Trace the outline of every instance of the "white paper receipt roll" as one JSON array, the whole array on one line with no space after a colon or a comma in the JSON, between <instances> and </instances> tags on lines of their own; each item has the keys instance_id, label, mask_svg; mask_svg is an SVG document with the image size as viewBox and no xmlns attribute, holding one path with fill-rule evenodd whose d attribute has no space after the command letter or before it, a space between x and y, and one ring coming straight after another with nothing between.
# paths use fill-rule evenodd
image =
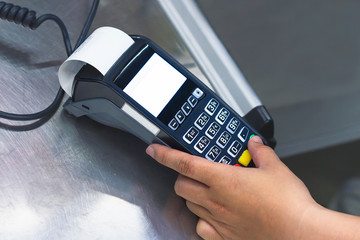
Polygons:
<instances>
[{"instance_id":1,"label":"white paper receipt roll","mask_svg":"<svg viewBox=\"0 0 360 240\"><path fill-rule=\"evenodd\" d=\"M85 64L89 64L96 68L100 72L105 75L111 67L116 61L135 41L128 35L122 31L112 27L102 27L95 30L66 60L60 67L58 74L60 84L64 91L70 96L72 95L73 82L76 75Z\"/></svg>"}]
</instances>

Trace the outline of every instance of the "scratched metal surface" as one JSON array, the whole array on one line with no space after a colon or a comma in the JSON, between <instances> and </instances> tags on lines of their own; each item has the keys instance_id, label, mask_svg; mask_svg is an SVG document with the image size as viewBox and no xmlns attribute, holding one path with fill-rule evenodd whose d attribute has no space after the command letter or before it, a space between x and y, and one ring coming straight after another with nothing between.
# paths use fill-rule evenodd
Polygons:
<instances>
[{"instance_id":1,"label":"scratched metal surface","mask_svg":"<svg viewBox=\"0 0 360 240\"><path fill-rule=\"evenodd\" d=\"M75 119L67 114L60 108L51 120L36 129L24 132L12 130L0 129L0 239L198 239L195 233L196 217L187 210L183 201L173 193L173 185L177 174L157 164L144 153L146 146L143 142L122 131L103 126L86 118ZM28 30L14 24L0 21L0 110L21 113L28 113L41 110L51 102L59 86L57 78L57 68L66 57L60 33L55 23L47 22L35 31ZM102 0L92 29L101 26L108 25L120 28L129 33L143 34L153 39L188 66L197 69L183 45L154 0ZM38 14L53 13L63 19L74 42L81 29L91 5L91 1L80 0L76 1L65 0L33 1L18 0L10 2L36 10ZM10 121L0 120L4 124L10 124Z\"/></svg>"}]
</instances>

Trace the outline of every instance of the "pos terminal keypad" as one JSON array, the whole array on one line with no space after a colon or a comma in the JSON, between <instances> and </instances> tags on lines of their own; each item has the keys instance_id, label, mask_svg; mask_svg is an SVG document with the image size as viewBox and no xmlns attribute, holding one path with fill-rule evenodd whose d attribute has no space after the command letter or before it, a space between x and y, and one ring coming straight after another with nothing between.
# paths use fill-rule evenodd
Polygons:
<instances>
[{"instance_id":1,"label":"pos terminal keypad","mask_svg":"<svg viewBox=\"0 0 360 240\"><path fill-rule=\"evenodd\" d=\"M178 131L182 136L182 140L188 145L187 148L201 156L209 160L227 164L240 164L247 167L251 159L243 161L240 159L245 151L247 153L243 155L249 155L247 151L247 143L253 132L239 117L215 98L204 98L204 94L201 89L196 88L183 104L172 120L167 125L174 131ZM184 124L183 134L181 134L179 127ZM185 122L187 126L185 128Z\"/></svg>"}]
</instances>

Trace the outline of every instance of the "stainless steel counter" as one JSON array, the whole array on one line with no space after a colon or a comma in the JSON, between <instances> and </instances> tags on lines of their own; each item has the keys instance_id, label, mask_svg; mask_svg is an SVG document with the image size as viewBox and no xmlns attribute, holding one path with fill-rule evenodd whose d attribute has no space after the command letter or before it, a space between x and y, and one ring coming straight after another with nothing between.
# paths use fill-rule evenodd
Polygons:
<instances>
[{"instance_id":1,"label":"stainless steel counter","mask_svg":"<svg viewBox=\"0 0 360 240\"><path fill-rule=\"evenodd\" d=\"M0 239L173 239L198 239L195 230L197 218L186 209L184 201L175 195L173 189L176 174L156 163L145 154L146 144L127 133L101 125L87 118L76 119L68 115L60 108L48 122L33 130L23 131L0 129ZM53 23L47 22L34 31L29 30L11 23L0 21L0 50L0 110L18 113L29 113L43 109L52 101L58 88L57 69L66 57L59 28ZM105 25L119 28L129 33L143 34L151 38L167 50L189 68L201 75L185 47L156 1L152 0L102 0L92 29ZM91 1L84 0L74 1L67 0L31 1L20 0L11 2L35 10L38 14L51 13L58 15L66 23L73 43L80 32L91 5ZM15 123L1 119L2 125Z\"/></svg>"}]
</instances>

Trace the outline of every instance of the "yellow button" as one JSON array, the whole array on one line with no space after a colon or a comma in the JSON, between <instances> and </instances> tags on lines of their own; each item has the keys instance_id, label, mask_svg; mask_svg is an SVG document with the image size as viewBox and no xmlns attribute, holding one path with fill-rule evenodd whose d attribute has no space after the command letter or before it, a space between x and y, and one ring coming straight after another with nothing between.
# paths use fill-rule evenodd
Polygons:
<instances>
[{"instance_id":1,"label":"yellow button","mask_svg":"<svg viewBox=\"0 0 360 240\"><path fill-rule=\"evenodd\" d=\"M238 162L244 166L248 166L251 160L252 159L248 150L245 150L241 156L238 160Z\"/></svg>"}]
</instances>

